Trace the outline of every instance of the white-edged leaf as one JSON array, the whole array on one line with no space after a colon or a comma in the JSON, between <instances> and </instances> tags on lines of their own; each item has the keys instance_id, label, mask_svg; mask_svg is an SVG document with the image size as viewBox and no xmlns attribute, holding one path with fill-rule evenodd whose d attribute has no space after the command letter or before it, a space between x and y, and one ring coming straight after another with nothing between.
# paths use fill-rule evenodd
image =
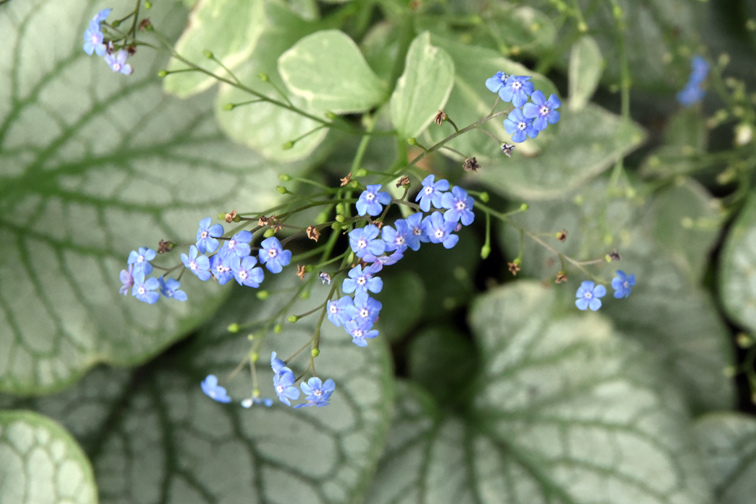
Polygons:
<instances>
[{"instance_id":1,"label":"white-edged leaf","mask_svg":"<svg viewBox=\"0 0 756 504\"><path fill-rule=\"evenodd\" d=\"M581 110L589 101L597 87L604 67L604 61L597 43L591 36L583 36L573 45L570 53L569 70L569 108L574 111Z\"/></svg>"},{"instance_id":2,"label":"white-edged leaf","mask_svg":"<svg viewBox=\"0 0 756 504\"><path fill-rule=\"evenodd\" d=\"M430 44L430 33L424 32L414 39L407 54L404 73L398 80L390 101L390 107L392 120L399 135L404 138L415 138L430 124L438 110L443 109L454 85L454 64L451 57L443 50Z\"/></svg>"},{"instance_id":3,"label":"white-edged leaf","mask_svg":"<svg viewBox=\"0 0 756 504\"><path fill-rule=\"evenodd\" d=\"M752 332L756 332L756 270L754 266L756 262L756 192L752 191L749 195L746 204L730 229L726 238L720 262L719 288L723 305L727 313L739 324L745 327Z\"/></svg>"},{"instance_id":4,"label":"white-edged leaf","mask_svg":"<svg viewBox=\"0 0 756 504\"><path fill-rule=\"evenodd\" d=\"M92 504L98 503L97 490L91 465L79 446L70 434L57 423L44 416L32 411L0 411L0 502L11 504Z\"/></svg>"},{"instance_id":5,"label":"white-edged leaf","mask_svg":"<svg viewBox=\"0 0 756 504\"><path fill-rule=\"evenodd\" d=\"M358 47L350 37L338 30L323 30L303 38L281 56L278 61L278 70L287 87L291 92L304 99L313 109L338 113L362 112L382 103L387 97L387 87L368 66Z\"/></svg>"},{"instance_id":6,"label":"white-edged leaf","mask_svg":"<svg viewBox=\"0 0 756 504\"><path fill-rule=\"evenodd\" d=\"M265 26L264 0L200 0L191 13L187 27L175 45L176 52L193 63L211 72L228 77L224 70L216 63L205 56L203 52L208 50L231 71L250 56ZM180 72L164 79L164 89L168 92L184 97L196 94L210 87L218 81L201 72ZM186 64L172 57L166 68L171 71L188 68Z\"/></svg>"}]
</instances>

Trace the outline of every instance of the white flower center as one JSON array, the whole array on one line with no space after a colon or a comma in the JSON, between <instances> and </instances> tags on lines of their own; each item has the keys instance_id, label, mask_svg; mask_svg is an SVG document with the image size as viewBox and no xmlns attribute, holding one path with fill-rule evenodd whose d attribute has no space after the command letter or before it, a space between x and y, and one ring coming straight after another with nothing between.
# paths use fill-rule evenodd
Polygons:
<instances>
[{"instance_id":1,"label":"white flower center","mask_svg":"<svg viewBox=\"0 0 756 504\"><path fill-rule=\"evenodd\" d=\"M540 108L539 113L541 116L544 116L548 115L550 110L548 106L544 105L543 104Z\"/></svg>"}]
</instances>

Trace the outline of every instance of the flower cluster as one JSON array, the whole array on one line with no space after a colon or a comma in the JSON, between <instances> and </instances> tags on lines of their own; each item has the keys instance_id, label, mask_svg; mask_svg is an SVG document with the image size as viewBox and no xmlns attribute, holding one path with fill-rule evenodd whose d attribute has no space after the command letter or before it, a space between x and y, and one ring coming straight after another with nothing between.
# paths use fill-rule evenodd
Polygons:
<instances>
[{"instance_id":1,"label":"flower cluster","mask_svg":"<svg viewBox=\"0 0 756 504\"><path fill-rule=\"evenodd\" d=\"M415 213L404 219L397 219L393 225L383 225L381 229L372 223L349 232L351 250L361 261L350 270L342 285L343 297L329 301L327 306L328 318L336 327L344 327L354 343L361 347L367 346L367 340L378 336L379 332L372 328L383 306L368 293L378 294L384 285L377 275L383 267L392 265L402 259L407 249L417 251L422 243L439 243L448 249L454 247L459 238L456 232L474 221L473 200L463 189L454 186L449 192L449 181L443 180L435 181L435 175L429 175L422 182L422 188L416 198L422 211ZM390 194L380 191L381 185L369 185L356 202L359 215L379 215L383 210L383 206L391 202Z\"/></svg>"},{"instance_id":2,"label":"flower cluster","mask_svg":"<svg viewBox=\"0 0 756 504\"><path fill-rule=\"evenodd\" d=\"M553 94L547 99L541 90L535 90L529 76L508 75L500 71L486 81L486 87L492 92L497 93L502 101L511 103L515 107L504 121L505 130L511 137L513 142L518 143L525 141L527 137L534 138L550 124L556 124L560 118L560 113L554 109L560 108L561 103L557 96ZM511 153L511 147L503 152L508 155Z\"/></svg>"},{"instance_id":3,"label":"flower cluster","mask_svg":"<svg viewBox=\"0 0 756 504\"><path fill-rule=\"evenodd\" d=\"M296 379L294 373L290 368L286 367L285 363L276 357L276 351L271 354L271 367L274 373L273 383L275 391L280 401L287 405L291 406L291 400L298 400L300 396L300 390L294 386ZM294 408L299 408L313 406L322 407L328 405L331 396L335 388L335 382L331 379L327 379L324 383L319 377L312 377L306 382L302 382L300 385L301 390L304 394L307 402L294 406Z\"/></svg>"},{"instance_id":4,"label":"flower cluster","mask_svg":"<svg viewBox=\"0 0 756 504\"><path fill-rule=\"evenodd\" d=\"M274 237L267 238L261 242L258 257L253 256L250 244L253 237L251 232L243 230L228 238L223 238L224 230L222 224L211 224L211 217L200 220L195 244L191 245L188 254L182 253L181 258L184 268L189 270L202 281L206 281L214 277L222 286L234 278L239 285L257 288L264 279L263 269L257 266L258 262L263 265L272 273L280 273L284 267L290 263L292 252L284 249L278 239ZM136 251L131 252L128 259L128 269L120 271L120 279L123 284L119 292L125 295L131 287L133 297L150 304L156 303L160 297L158 290L167 298L185 301L188 297L180 289L180 281L170 278L147 278L153 271L152 261L157 255L156 251L142 246ZM219 239L223 239L223 246L220 245Z\"/></svg>"},{"instance_id":5,"label":"flower cluster","mask_svg":"<svg viewBox=\"0 0 756 504\"><path fill-rule=\"evenodd\" d=\"M578 308L584 311L588 309L595 311L601 308L602 304L601 298L606 295L606 288L602 285L596 285L591 281L583 281L577 291L575 304ZM627 298L636 282L634 273L629 276L621 270L617 270L616 275L611 284L615 290L614 297L618 299Z\"/></svg>"},{"instance_id":6,"label":"flower cluster","mask_svg":"<svg viewBox=\"0 0 756 504\"><path fill-rule=\"evenodd\" d=\"M699 101L705 96L705 91L700 86L707 77L710 67L704 58L696 55L691 60L691 73L688 81L685 86L677 95L678 102L685 106L690 106Z\"/></svg>"},{"instance_id":7,"label":"flower cluster","mask_svg":"<svg viewBox=\"0 0 756 504\"><path fill-rule=\"evenodd\" d=\"M83 50L89 55L95 54L98 56L103 56L105 61L113 71L128 75L133 72L133 68L126 62L129 56L128 51L121 49L116 52L112 42L105 43L104 34L102 33L101 24L108 16L112 10L111 8L106 8L97 13L90 22L84 33L84 39Z\"/></svg>"}]
</instances>

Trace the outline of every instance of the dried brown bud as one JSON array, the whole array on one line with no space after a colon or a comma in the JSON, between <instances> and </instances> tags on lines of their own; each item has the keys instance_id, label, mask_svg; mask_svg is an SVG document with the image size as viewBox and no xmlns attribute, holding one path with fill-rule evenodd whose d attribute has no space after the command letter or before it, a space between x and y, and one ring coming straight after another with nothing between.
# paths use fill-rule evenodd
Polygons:
<instances>
[{"instance_id":1,"label":"dried brown bud","mask_svg":"<svg viewBox=\"0 0 756 504\"><path fill-rule=\"evenodd\" d=\"M508 157L511 157L512 151L515 147L515 145L508 144L504 143L501 148L503 153Z\"/></svg>"},{"instance_id":2,"label":"dried brown bud","mask_svg":"<svg viewBox=\"0 0 756 504\"><path fill-rule=\"evenodd\" d=\"M307 268L303 265L299 265L298 263L297 267L297 271L296 275L301 279L303 280L304 278L305 272L305 268Z\"/></svg>"},{"instance_id":3,"label":"dried brown bud","mask_svg":"<svg viewBox=\"0 0 756 504\"><path fill-rule=\"evenodd\" d=\"M375 221L373 221L372 224L376 226L379 230L381 230L384 224L383 221L377 220Z\"/></svg>"},{"instance_id":4,"label":"dried brown bud","mask_svg":"<svg viewBox=\"0 0 756 504\"><path fill-rule=\"evenodd\" d=\"M152 26L149 18L144 18L146 19L141 20L138 26L139 31L140 30L144 30Z\"/></svg>"},{"instance_id":5,"label":"dried brown bud","mask_svg":"<svg viewBox=\"0 0 756 504\"><path fill-rule=\"evenodd\" d=\"M557 283L557 284L565 282L568 280L567 276L565 272L560 272L556 274L555 283Z\"/></svg>"},{"instance_id":6,"label":"dried brown bud","mask_svg":"<svg viewBox=\"0 0 756 504\"><path fill-rule=\"evenodd\" d=\"M258 219L258 226L265 227L269 225L270 219L264 215L260 215L262 216Z\"/></svg>"},{"instance_id":7,"label":"dried brown bud","mask_svg":"<svg viewBox=\"0 0 756 504\"><path fill-rule=\"evenodd\" d=\"M133 45L131 45L126 47L126 50L130 56L131 56L135 55L137 51L137 47Z\"/></svg>"},{"instance_id":8,"label":"dried brown bud","mask_svg":"<svg viewBox=\"0 0 756 504\"><path fill-rule=\"evenodd\" d=\"M616 249L607 255L611 261L619 261L621 260L621 256L617 251Z\"/></svg>"},{"instance_id":9,"label":"dried brown bud","mask_svg":"<svg viewBox=\"0 0 756 504\"><path fill-rule=\"evenodd\" d=\"M463 168L464 170L469 172L470 171L477 173L477 171L480 167L475 157L465 159L463 164Z\"/></svg>"},{"instance_id":10,"label":"dried brown bud","mask_svg":"<svg viewBox=\"0 0 756 504\"><path fill-rule=\"evenodd\" d=\"M310 226L306 229L306 233L308 238L317 242L320 236L320 233L315 226Z\"/></svg>"},{"instance_id":11,"label":"dried brown bud","mask_svg":"<svg viewBox=\"0 0 756 504\"><path fill-rule=\"evenodd\" d=\"M410 180L408 176L405 175L400 178L396 184L397 189L398 188L403 186L407 186L410 184Z\"/></svg>"},{"instance_id":12,"label":"dried brown bud","mask_svg":"<svg viewBox=\"0 0 756 504\"><path fill-rule=\"evenodd\" d=\"M434 122L438 125L440 126L445 121L447 117L446 113L442 110L439 110L435 117L434 118Z\"/></svg>"},{"instance_id":13,"label":"dried brown bud","mask_svg":"<svg viewBox=\"0 0 756 504\"><path fill-rule=\"evenodd\" d=\"M565 242L567 238L567 232L564 228L563 230L557 233L556 238L561 242Z\"/></svg>"},{"instance_id":14,"label":"dried brown bud","mask_svg":"<svg viewBox=\"0 0 756 504\"><path fill-rule=\"evenodd\" d=\"M352 173L351 172L345 177L340 179L340 187L342 187L348 184L351 180Z\"/></svg>"},{"instance_id":15,"label":"dried brown bud","mask_svg":"<svg viewBox=\"0 0 756 504\"><path fill-rule=\"evenodd\" d=\"M271 215L270 220L269 227L271 227L275 233L282 229L282 225L278 219L275 215Z\"/></svg>"},{"instance_id":16,"label":"dried brown bud","mask_svg":"<svg viewBox=\"0 0 756 504\"><path fill-rule=\"evenodd\" d=\"M225 214L225 221L228 223L232 223L237 216L237 211L238 210L234 209L230 212Z\"/></svg>"},{"instance_id":17,"label":"dried brown bud","mask_svg":"<svg viewBox=\"0 0 756 504\"><path fill-rule=\"evenodd\" d=\"M174 249L175 244L172 241L160 240L159 241L157 253L162 254L170 251Z\"/></svg>"},{"instance_id":18,"label":"dried brown bud","mask_svg":"<svg viewBox=\"0 0 756 504\"><path fill-rule=\"evenodd\" d=\"M520 270L520 266L519 262L515 261L507 263L508 269L515 277Z\"/></svg>"}]
</instances>

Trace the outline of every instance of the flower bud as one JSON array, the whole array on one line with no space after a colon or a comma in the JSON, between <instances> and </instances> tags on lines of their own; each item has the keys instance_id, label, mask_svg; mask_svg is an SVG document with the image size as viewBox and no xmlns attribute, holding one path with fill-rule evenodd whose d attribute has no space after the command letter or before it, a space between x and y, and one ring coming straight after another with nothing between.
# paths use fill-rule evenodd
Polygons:
<instances>
[{"instance_id":1,"label":"flower bud","mask_svg":"<svg viewBox=\"0 0 756 504\"><path fill-rule=\"evenodd\" d=\"M261 72L258 74L258 78L263 82L268 82L269 80L269 76L265 73Z\"/></svg>"},{"instance_id":2,"label":"flower bud","mask_svg":"<svg viewBox=\"0 0 756 504\"><path fill-rule=\"evenodd\" d=\"M283 144L282 145L282 149L285 150L289 150L293 148L295 144L296 143L292 141L288 141Z\"/></svg>"},{"instance_id":3,"label":"flower bud","mask_svg":"<svg viewBox=\"0 0 756 504\"><path fill-rule=\"evenodd\" d=\"M203 51L203 55L208 59L212 59L214 56L212 52L212 51L206 49L204 50Z\"/></svg>"},{"instance_id":4,"label":"flower bud","mask_svg":"<svg viewBox=\"0 0 756 504\"><path fill-rule=\"evenodd\" d=\"M283 186L276 186L276 191L281 194L287 194L288 190Z\"/></svg>"},{"instance_id":5,"label":"flower bud","mask_svg":"<svg viewBox=\"0 0 756 504\"><path fill-rule=\"evenodd\" d=\"M229 324L227 328L227 331L231 333L235 333L239 332L240 328L238 323L231 323L233 324Z\"/></svg>"},{"instance_id":6,"label":"flower bud","mask_svg":"<svg viewBox=\"0 0 756 504\"><path fill-rule=\"evenodd\" d=\"M298 321L299 317L298 317L295 315L290 315L287 319L288 322L290 323L294 323Z\"/></svg>"},{"instance_id":7,"label":"flower bud","mask_svg":"<svg viewBox=\"0 0 756 504\"><path fill-rule=\"evenodd\" d=\"M159 71L158 74L157 74L159 78L163 78L168 75L168 72L166 70L163 70Z\"/></svg>"},{"instance_id":8,"label":"flower bud","mask_svg":"<svg viewBox=\"0 0 756 504\"><path fill-rule=\"evenodd\" d=\"M313 348L311 351L311 356L314 357L318 357L320 352L318 348Z\"/></svg>"},{"instance_id":9,"label":"flower bud","mask_svg":"<svg viewBox=\"0 0 756 504\"><path fill-rule=\"evenodd\" d=\"M283 328L281 324L276 324L273 329L274 333L279 334L282 332Z\"/></svg>"},{"instance_id":10,"label":"flower bud","mask_svg":"<svg viewBox=\"0 0 756 504\"><path fill-rule=\"evenodd\" d=\"M235 104L231 103L227 103L222 106L222 110L226 111L230 111L234 109L235 108Z\"/></svg>"},{"instance_id":11,"label":"flower bud","mask_svg":"<svg viewBox=\"0 0 756 504\"><path fill-rule=\"evenodd\" d=\"M256 297L260 300L266 300L270 295L269 291L265 290L261 290L257 292Z\"/></svg>"},{"instance_id":12,"label":"flower bud","mask_svg":"<svg viewBox=\"0 0 756 504\"><path fill-rule=\"evenodd\" d=\"M486 244L481 249L481 258L483 259L487 259L490 254L491 250L491 249L490 245Z\"/></svg>"},{"instance_id":13,"label":"flower bud","mask_svg":"<svg viewBox=\"0 0 756 504\"><path fill-rule=\"evenodd\" d=\"M283 174L283 173L278 175L278 178L283 181L286 182L291 180L291 176L287 174Z\"/></svg>"}]
</instances>

